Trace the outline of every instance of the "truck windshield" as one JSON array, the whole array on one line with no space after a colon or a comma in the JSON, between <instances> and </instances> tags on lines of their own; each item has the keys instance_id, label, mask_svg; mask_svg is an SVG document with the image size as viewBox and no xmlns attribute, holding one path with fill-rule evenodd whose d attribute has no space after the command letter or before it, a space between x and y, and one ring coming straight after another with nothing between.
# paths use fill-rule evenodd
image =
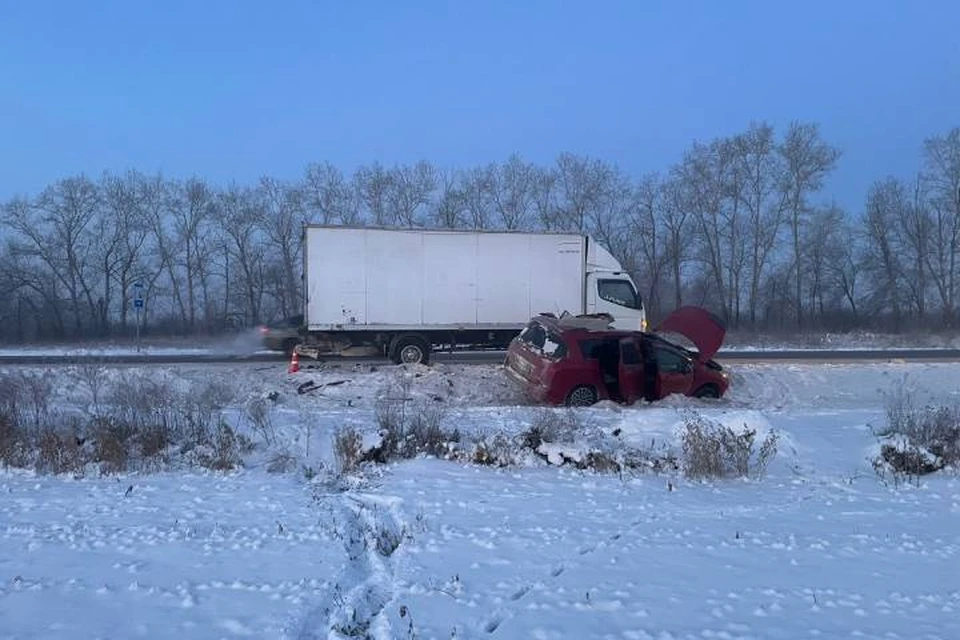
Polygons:
<instances>
[{"instance_id":1,"label":"truck windshield","mask_svg":"<svg viewBox=\"0 0 960 640\"><path fill-rule=\"evenodd\" d=\"M642 306L640 297L629 280L621 279L606 279L598 281L598 294L601 299L622 306L633 309L641 309Z\"/></svg>"}]
</instances>

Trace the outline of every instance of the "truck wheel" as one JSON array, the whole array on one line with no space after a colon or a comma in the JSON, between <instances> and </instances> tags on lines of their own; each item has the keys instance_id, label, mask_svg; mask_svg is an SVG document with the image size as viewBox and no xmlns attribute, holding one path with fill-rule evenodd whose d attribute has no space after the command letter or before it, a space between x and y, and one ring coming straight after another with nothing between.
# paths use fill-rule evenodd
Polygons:
<instances>
[{"instance_id":1,"label":"truck wheel","mask_svg":"<svg viewBox=\"0 0 960 640\"><path fill-rule=\"evenodd\" d=\"M406 335L396 338L392 351L392 359L397 364L428 364L430 356L430 346L424 339L419 336L413 335Z\"/></svg>"},{"instance_id":2,"label":"truck wheel","mask_svg":"<svg viewBox=\"0 0 960 640\"><path fill-rule=\"evenodd\" d=\"M586 385L582 385L576 387L570 391L566 398L566 406L581 407L590 406L596 403L598 399L597 391L591 386Z\"/></svg>"}]
</instances>

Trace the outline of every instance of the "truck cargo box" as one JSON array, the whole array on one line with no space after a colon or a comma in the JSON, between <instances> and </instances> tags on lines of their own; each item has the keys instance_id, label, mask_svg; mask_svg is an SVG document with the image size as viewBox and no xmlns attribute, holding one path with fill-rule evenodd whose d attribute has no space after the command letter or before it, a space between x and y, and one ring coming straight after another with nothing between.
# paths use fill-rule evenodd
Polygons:
<instances>
[{"instance_id":1,"label":"truck cargo box","mask_svg":"<svg viewBox=\"0 0 960 640\"><path fill-rule=\"evenodd\" d=\"M544 312L582 313L585 305L585 277L587 261L587 237L577 234L488 232L331 227L310 225L305 227L304 260L305 323L307 331L427 329L467 329L523 326L532 316Z\"/></svg>"}]
</instances>

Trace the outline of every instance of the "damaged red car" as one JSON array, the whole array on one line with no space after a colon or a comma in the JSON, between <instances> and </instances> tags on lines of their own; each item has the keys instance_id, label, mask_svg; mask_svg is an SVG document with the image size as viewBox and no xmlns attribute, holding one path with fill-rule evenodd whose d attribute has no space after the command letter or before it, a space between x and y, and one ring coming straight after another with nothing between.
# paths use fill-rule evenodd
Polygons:
<instances>
[{"instance_id":1,"label":"damaged red car","mask_svg":"<svg viewBox=\"0 0 960 640\"><path fill-rule=\"evenodd\" d=\"M603 399L630 405L640 400L654 401L673 394L679 394L701 398L720 398L727 392L729 381L723 367L712 359L722 344L726 328L721 320L705 309L690 306L680 308L663 321L655 333L610 329L610 318L591 316L568 316L559 318L546 314L535 317L510 344L505 362L505 371L536 401L560 405L589 406ZM696 347L696 352L659 336L660 332L677 333L689 339Z\"/></svg>"}]
</instances>

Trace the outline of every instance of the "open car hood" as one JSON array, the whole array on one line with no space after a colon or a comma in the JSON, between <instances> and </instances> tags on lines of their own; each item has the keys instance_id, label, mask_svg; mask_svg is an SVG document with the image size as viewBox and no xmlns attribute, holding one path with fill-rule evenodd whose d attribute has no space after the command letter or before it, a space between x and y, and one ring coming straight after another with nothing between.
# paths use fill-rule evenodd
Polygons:
<instances>
[{"instance_id":1,"label":"open car hood","mask_svg":"<svg viewBox=\"0 0 960 640\"><path fill-rule=\"evenodd\" d=\"M716 354L723 342L726 330L725 323L719 317L703 308L694 306L684 306L671 313L657 328L657 332L670 332L682 335L690 340L697 348L702 360L709 360Z\"/></svg>"}]
</instances>

